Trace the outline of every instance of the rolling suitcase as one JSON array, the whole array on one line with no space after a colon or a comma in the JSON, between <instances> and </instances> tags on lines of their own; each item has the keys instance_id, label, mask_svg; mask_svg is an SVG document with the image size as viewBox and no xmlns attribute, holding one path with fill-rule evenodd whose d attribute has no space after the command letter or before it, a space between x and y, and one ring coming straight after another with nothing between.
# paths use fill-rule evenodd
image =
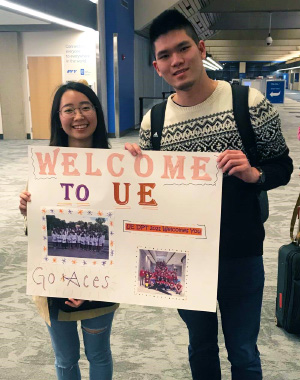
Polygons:
<instances>
[{"instance_id":1,"label":"rolling suitcase","mask_svg":"<svg viewBox=\"0 0 300 380\"><path fill-rule=\"evenodd\" d=\"M290 333L299 334L300 332L300 244L300 219L299 222L298 234L294 237L294 228L297 216L299 220L300 206L300 194L295 206L291 222L290 235L292 241L290 244L282 246L279 250L278 259L277 297L276 298L276 318L277 326L281 327Z\"/></svg>"}]
</instances>

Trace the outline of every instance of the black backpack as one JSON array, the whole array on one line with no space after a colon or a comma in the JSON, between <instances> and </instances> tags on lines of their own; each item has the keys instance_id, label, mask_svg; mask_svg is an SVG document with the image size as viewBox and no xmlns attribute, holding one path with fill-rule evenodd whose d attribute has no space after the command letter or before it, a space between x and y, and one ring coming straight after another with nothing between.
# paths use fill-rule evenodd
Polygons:
<instances>
[{"instance_id":1,"label":"black backpack","mask_svg":"<svg viewBox=\"0 0 300 380\"><path fill-rule=\"evenodd\" d=\"M251 123L248 102L248 98L249 86L239 86L235 85L232 86L233 106L233 110L234 116L241 139L249 158L249 160L252 166L257 166L258 162L255 135ZM167 100L152 107L151 112L151 141L153 150L160 150L160 146L162 131L164 123L165 113L167 102ZM261 211L261 219L263 223L268 219L269 214L268 197L266 191L260 191L258 195Z\"/></svg>"}]
</instances>

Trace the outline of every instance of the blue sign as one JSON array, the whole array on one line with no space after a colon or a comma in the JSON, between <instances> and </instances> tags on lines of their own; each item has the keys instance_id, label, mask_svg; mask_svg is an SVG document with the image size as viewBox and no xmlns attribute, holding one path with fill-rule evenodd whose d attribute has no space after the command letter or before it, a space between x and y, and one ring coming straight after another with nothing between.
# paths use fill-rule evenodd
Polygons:
<instances>
[{"instance_id":1,"label":"blue sign","mask_svg":"<svg viewBox=\"0 0 300 380\"><path fill-rule=\"evenodd\" d=\"M267 80L266 83L266 98L272 103L284 103L285 80Z\"/></svg>"},{"instance_id":2,"label":"blue sign","mask_svg":"<svg viewBox=\"0 0 300 380\"><path fill-rule=\"evenodd\" d=\"M81 76L82 75L84 75L84 69L80 69Z\"/></svg>"}]
</instances>

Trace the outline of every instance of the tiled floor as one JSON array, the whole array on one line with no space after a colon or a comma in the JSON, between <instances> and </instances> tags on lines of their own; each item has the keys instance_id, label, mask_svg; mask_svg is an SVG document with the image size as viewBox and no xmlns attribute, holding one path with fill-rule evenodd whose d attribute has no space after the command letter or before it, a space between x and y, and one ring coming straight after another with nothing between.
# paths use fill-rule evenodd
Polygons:
<instances>
[{"instance_id":1,"label":"tiled floor","mask_svg":"<svg viewBox=\"0 0 300 380\"><path fill-rule=\"evenodd\" d=\"M23 222L18 210L18 194L25 186L27 175L27 144L47 145L47 141L5 141L0 141L0 169L1 177L0 188L1 192L0 203L0 287L1 291L0 314L0 380L48 380L55 379L52 350L48 333L32 302L30 297L26 296L26 238L23 234ZM300 188L300 143L297 139L297 130L300 123L298 117L300 113L300 94L287 95L286 104L278 106L282 120L282 128L294 160L295 168L290 185L269 192L271 214L266 226L265 252L264 257L266 278L259 345L264 371L264 380L300 380L300 336L290 335L275 326L274 317L277 269L277 253L280 246L289 242L289 224L292 210ZM187 357L187 332L185 326L178 316L176 310L128 305L121 305L115 316L112 337L112 346L114 358L114 379L143 380L178 380L191 379ZM226 357L222 335L220 333L221 359L223 379L230 380L230 371ZM125 141L137 142L137 132L120 139L111 140L113 148L123 148ZM88 378L87 364L85 358L81 363L83 380Z\"/></svg>"}]
</instances>

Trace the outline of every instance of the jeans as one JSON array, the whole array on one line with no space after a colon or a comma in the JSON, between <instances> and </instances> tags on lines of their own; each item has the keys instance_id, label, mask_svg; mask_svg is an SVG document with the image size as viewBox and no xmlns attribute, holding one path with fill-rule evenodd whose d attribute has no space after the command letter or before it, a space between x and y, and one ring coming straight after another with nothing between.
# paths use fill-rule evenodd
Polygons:
<instances>
[{"instance_id":1,"label":"jeans","mask_svg":"<svg viewBox=\"0 0 300 380\"><path fill-rule=\"evenodd\" d=\"M82 320L81 323L86 356L90 364L90 380L112 380L113 366L110 344L110 335L114 312L94 318ZM58 380L80 380L81 376L78 361L80 357L80 345L77 327L77 321L57 321L58 310L50 307L50 312L51 326L47 326L50 334L52 345L55 355L55 363L57 376Z\"/></svg>"},{"instance_id":2,"label":"jeans","mask_svg":"<svg viewBox=\"0 0 300 380\"><path fill-rule=\"evenodd\" d=\"M264 270L262 256L254 257L225 259L221 259L219 265L218 292L218 300L225 343L231 365L232 380L262 380L262 373L259 352L257 346L257 339L259 331L264 281ZM189 359L193 380L221 380L218 340L218 326L217 313L186 310L178 310L181 317L186 324L189 332Z\"/></svg>"}]
</instances>

